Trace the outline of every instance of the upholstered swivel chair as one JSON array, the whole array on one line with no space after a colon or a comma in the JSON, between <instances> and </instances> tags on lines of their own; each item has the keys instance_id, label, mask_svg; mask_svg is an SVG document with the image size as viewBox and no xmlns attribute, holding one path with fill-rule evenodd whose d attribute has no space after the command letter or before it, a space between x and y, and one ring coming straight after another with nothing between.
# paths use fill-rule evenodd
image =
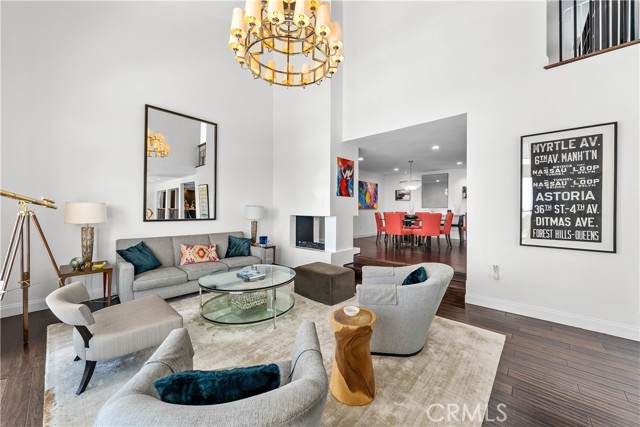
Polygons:
<instances>
[{"instance_id":1,"label":"upholstered swivel chair","mask_svg":"<svg viewBox=\"0 0 640 427\"><path fill-rule=\"evenodd\" d=\"M438 263L422 263L416 265L396 267L363 266L362 271L362 284L356 286L357 304L366 307L376 313L377 320L371 339L370 346L372 354L381 354L401 356L411 356L421 351L427 339L430 327L447 288L455 272L450 266ZM409 274L422 266L426 269L427 278L425 282L403 286L402 283Z\"/></svg>"},{"instance_id":2,"label":"upholstered swivel chair","mask_svg":"<svg viewBox=\"0 0 640 427\"><path fill-rule=\"evenodd\" d=\"M85 359L84 373L76 394L84 392L93 374L97 362L118 357L160 344L172 330L183 326L183 318L159 296L155 295L111 306L92 313L88 307L81 303L89 300L89 295L83 282L75 282L54 291L46 297L46 303L56 317L64 323L74 326L73 335L73 344L77 355L76 360Z\"/></svg>"},{"instance_id":3,"label":"upholstered swivel chair","mask_svg":"<svg viewBox=\"0 0 640 427\"><path fill-rule=\"evenodd\" d=\"M385 236L384 237L386 242L387 235L386 237L386 228L384 225L384 220L380 212L375 212L374 214L376 222L377 234L376 239L376 243L378 243L381 236L384 232Z\"/></svg>"},{"instance_id":4,"label":"upholstered swivel chair","mask_svg":"<svg viewBox=\"0 0 640 427\"><path fill-rule=\"evenodd\" d=\"M414 236L416 236L421 239L424 239L423 249L426 251L427 243L425 238L428 238L430 244L431 237L438 237L440 234L440 229L442 214L438 213L420 212L417 215L420 223L420 227L412 230ZM438 247L439 245L439 238L438 240Z\"/></svg>"},{"instance_id":5,"label":"upholstered swivel chair","mask_svg":"<svg viewBox=\"0 0 640 427\"><path fill-rule=\"evenodd\" d=\"M454 214L451 212L447 212L444 225L440 228L440 235L444 235L447 243L448 247L452 247L451 237L450 236L453 218ZM439 243L439 236L438 238L438 245Z\"/></svg>"},{"instance_id":6,"label":"upholstered swivel chair","mask_svg":"<svg viewBox=\"0 0 640 427\"><path fill-rule=\"evenodd\" d=\"M248 398L223 404L192 406L166 403L160 400L153 386L156 380L176 372L194 369L192 359L194 352L187 330L179 329L172 332L136 375L100 408L94 426L296 426L319 426L328 393L328 382L314 323L307 320L300 325L292 350L291 359L278 363L281 374L281 384L279 388Z\"/></svg>"}]
</instances>

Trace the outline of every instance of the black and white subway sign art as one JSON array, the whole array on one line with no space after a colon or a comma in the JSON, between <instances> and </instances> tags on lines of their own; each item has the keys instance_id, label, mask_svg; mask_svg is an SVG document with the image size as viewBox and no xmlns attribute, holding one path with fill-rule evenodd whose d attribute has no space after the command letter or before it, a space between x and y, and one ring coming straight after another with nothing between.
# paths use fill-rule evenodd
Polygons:
<instances>
[{"instance_id":1,"label":"black and white subway sign art","mask_svg":"<svg viewBox=\"0 0 640 427\"><path fill-rule=\"evenodd\" d=\"M521 180L520 245L532 246L616 253L616 164L617 122L596 125L521 136Z\"/></svg>"},{"instance_id":2,"label":"black and white subway sign art","mask_svg":"<svg viewBox=\"0 0 640 427\"><path fill-rule=\"evenodd\" d=\"M601 242L603 178L602 174L603 134L587 134L579 137L533 143L530 147L531 169L533 192L533 200L531 222L531 238L577 241Z\"/></svg>"}]
</instances>

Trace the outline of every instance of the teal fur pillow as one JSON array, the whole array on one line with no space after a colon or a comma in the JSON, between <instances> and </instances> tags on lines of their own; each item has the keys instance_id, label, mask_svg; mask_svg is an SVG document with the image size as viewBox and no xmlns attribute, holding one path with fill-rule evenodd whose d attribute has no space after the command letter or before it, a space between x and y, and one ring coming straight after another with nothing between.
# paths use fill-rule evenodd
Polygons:
<instances>
[{"instance_id":1,"label":"teal fur pillow","mask_svg":"<svg viewBox=\"0 0 640 427\"><path fill-rule=\"evenodd\" d=\"M175 373L155 381L154 386L159 395L161 400L168 403L186 405L206 405L226 403L255 396L278 388L280 384L280 373L278 365L270 364L224 370L214 371L204 371L194 370Z\"/></svg>"},{"instance_id":2,"label":"teal fur pillow","mask_svg":"<svg viewBox=\"0 0 640 427\"><path fill-rule=\"evenodd\" d=\"M143 241L136 245L123 250L117 250L116 252L123 258L134 265L134 272L136 275L149 270L155 269L161 265L160 261L155 256L151 250L147 247Z\"/></svg>"},{"instance_id":3,"label":"teal fur pillow","mask_svg":"<svg viewBox=\"0 0 640 427\"><path fill-rule=\"evenodd\" d=\"M404 287L404 285L408 285L425 282L427 279L426 271L425 271L424 267L419 267L419 268L410 273L405 279L402 284Z\"/></svg>"},{"instance_id":4,"label":"teal fur pillow","mask_svg":"<svg viewBox=\"0 0 640 427\"><path fill-rule=\"evenodd\" d=\"M231 236L228 236L228 246L225 258L233 257L244 256L249 256L250 254L251 239L247 238L243 238Z\"/></svg>"}]
</instances>

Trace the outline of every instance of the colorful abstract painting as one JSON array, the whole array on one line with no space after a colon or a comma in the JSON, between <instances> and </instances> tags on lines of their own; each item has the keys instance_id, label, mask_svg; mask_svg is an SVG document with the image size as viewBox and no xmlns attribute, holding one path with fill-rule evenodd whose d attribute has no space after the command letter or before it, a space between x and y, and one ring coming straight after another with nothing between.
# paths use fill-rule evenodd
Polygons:
<instances>
[{"instance_id":1,"label":"colorful abstract painting","mask_svg":"<svg viewBox=\"0 0 640 427\"><path fill-rule=\"evenodd\" d=\"M354 197L354 161L338 157L337 158L337 188L336 195L344 197Z\"/></svg>"},{"instance_id":2,"label":"colorful abstract painting","mask_svg":"<svg viewBox=\"0 0 640 427\"><path fill-rule=\"evenodd\" d=\"M371 182L359 181L358 190L358 209L378 209L378 184Z\"/></svg>"}]
</instances>

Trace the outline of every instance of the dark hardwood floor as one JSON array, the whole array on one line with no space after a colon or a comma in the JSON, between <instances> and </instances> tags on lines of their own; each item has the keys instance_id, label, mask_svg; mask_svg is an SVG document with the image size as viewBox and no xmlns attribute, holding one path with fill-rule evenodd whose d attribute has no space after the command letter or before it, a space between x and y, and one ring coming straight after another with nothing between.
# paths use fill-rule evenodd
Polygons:
<instances>
[{"instance_id":1,"label":"dark hardwood floor","mask_svg":"<svg viewBox=\"0 0 640 427\"><path fill-rule=\"evenodd\" d=\"M389 241L386 247L382 238L377 244L375 236L354 239L354 247L360 248L360 255L369 258L383 260L405 264L414 264L422 262L435 262L444 263L453 267L455 272L466 275L467 270L466 255L466 241L460 241L456 239L452 239L452 247L448 248L444 238L440 238L440 245L438 246L436 238L432 238L431 247L414 246L408 244L397 246L392 245Z\"/></svg>"},{"instance_id":2,"label":"dark hardwood floor","mask_svg":"<svg viewBox=\"0 0 640 427\"><path fill-rule=\"evenodd\" d=\"M640 426L640 343L603 334L472 305L461 308L442 303L438 312L439 316L498 332L507 336L491 396L484 426ZM1 426L36 426L42 423L46 326L57 321L49 311L30 313L30 344L22 346L20 315L0 320L1 335L0 422ZM418 251L409 248L380 250L393 258L394 262L413 263L418 257ZM439 260L444 259L447 250L452 257L465 249L454 245L454 249L441 249ZM362 239L357 239L355 246L364 247ZM463 263L461 256L456 255L458 262Z\"/></svg>"}]
</instances>

